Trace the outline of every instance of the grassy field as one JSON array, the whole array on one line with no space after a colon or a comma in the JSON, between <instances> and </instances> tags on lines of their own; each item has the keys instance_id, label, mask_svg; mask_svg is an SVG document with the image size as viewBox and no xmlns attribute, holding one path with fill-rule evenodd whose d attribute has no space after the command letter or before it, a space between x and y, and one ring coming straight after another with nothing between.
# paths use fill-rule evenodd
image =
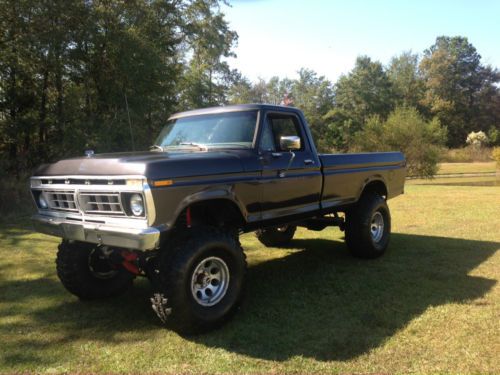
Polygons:
<instances>
[{"instance_id":1,"label":"grassy field","mask_svg":"<svg viewBox=\"0 0 500 375\"><path fill-rule=\"evenodd\" d=\"M476 173L482 173L495 172L495 161L491 162L487 162L465 163L441 163L439 166L438 174L453 174Z\"/></svg>"},{"instance_id":2,"label":"grassy field","mask_svg":"<svg viewBox=\"0 0 500 375\"><path fill-rule=\"evenodd\" d=\"M0 372L60 373L64 372L197 373L243 372L248 373L399 373L403 372L432 373L500 373L500 285L500 186L495 186L493 178L479 179L449 179L409 182L405 194L389 202L393 217L393 235L388 253L378 260L366 261L350 258L342 240L342 233L334 229L317 232L300 231L287 249L265 249L250 233L242 237L249 261L248 284L245 301L239 312L231 322L216 332L196 337L183 337L159 327L147 301L150 285L144 280L138 280L134 288L123 297L104 301L83 303L65 291L55 276L54 259L57 239L32 232L26 220L0 225Z\"/></svg>"}]
</instances>

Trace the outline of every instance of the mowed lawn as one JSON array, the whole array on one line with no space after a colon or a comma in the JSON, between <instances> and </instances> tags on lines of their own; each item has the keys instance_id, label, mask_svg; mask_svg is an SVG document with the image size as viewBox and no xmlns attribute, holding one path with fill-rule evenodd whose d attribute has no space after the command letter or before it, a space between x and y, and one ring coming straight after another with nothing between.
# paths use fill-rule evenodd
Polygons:
<instances>
[{"instance_id":1,"label":"mowed lawn","mask_svg":"<svg viewBox=\"0 0 500 375\"><path fill-rule=\"evenodd\" d=\"M443 174L460 174L483 173L490 173L495 172L496 163L493 161L489 162L485 162L465 163L443 163L439 164L438 175Z\"/></svg>"},{"instance_id":2,"label":"mowed lawn","mask_svg":"<svg viewBox=\"0 0 500 375\"><path fill-rule=\"evenodd\" d=\"M26 220L0 226L0 372L60 373L64 372L201 373L399 373L403 372L500 373L500 187L491 179L479 179L436 179L427 184L417 180L409 182L405 195L390 201L393 221L393 235L388 253L380 259L367 261L350 257L342 240L342 233L334 228L320 232L300 231L287 249L266 249L250 233L241 239L249 260L248 283L245 301L233 320L217 332L185 338L160 327L148 304L149 286L147 280L137 280L135 287L122 298L83 303L65 291L56 278L54 263L57 239L32 232Z\"/></svg>"}]
</instances>

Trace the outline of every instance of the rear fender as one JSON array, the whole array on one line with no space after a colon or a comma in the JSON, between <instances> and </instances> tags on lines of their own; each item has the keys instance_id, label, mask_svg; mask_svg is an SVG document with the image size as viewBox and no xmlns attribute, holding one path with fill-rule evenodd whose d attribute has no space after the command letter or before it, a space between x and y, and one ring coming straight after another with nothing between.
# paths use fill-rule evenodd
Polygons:
<instances>
[{"instance_id":1,"label":"rear fender","mask_svg":"<svg viewBox=\"0 0 500 375\"><path fill-rule=\"evenodd\" d=\"M380 174L376 174L367 178L362 185L358 191L357 200L359 200L364 193L371 189L383 196L388 197L388 191L386 182L384 177Z\"/></svg>"}]
</instances>

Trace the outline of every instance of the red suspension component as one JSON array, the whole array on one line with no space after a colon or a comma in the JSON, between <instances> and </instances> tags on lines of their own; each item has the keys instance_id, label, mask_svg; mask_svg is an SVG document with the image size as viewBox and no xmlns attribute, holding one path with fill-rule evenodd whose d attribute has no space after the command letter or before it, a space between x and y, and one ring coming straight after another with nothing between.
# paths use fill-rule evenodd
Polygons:
<instances>
[{"instance_id":1,"label":"red suspension component","mask_svg":"<svg viewBox=\"0 0 500 375\"><path fill-rule=\"evenodd\" d=\"M126 269L133 274L138 275L142 272L141 271L137 265L136 261L139 257L137 253L130 251L126 250L122 250L121 255L123 259L122 266Z\"/></svg>"}]
</instances>

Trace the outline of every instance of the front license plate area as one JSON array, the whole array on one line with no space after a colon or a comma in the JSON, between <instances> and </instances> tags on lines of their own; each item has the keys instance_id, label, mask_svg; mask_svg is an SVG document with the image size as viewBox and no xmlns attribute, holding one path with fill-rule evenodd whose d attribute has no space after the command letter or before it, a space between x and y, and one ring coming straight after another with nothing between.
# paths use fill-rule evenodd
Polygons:
<instances>
[{"instance_id":1,"label":"front license plate area","mask_svg":"<svg viewBox=\"0 0 500 375\"><path fill-rule=\"evenodd\" d=\"M66 238L83 241L85 240L85 236L83 226L71 224L63 223L61 225L64 236Z\"/></svg>"}]
</instances>

